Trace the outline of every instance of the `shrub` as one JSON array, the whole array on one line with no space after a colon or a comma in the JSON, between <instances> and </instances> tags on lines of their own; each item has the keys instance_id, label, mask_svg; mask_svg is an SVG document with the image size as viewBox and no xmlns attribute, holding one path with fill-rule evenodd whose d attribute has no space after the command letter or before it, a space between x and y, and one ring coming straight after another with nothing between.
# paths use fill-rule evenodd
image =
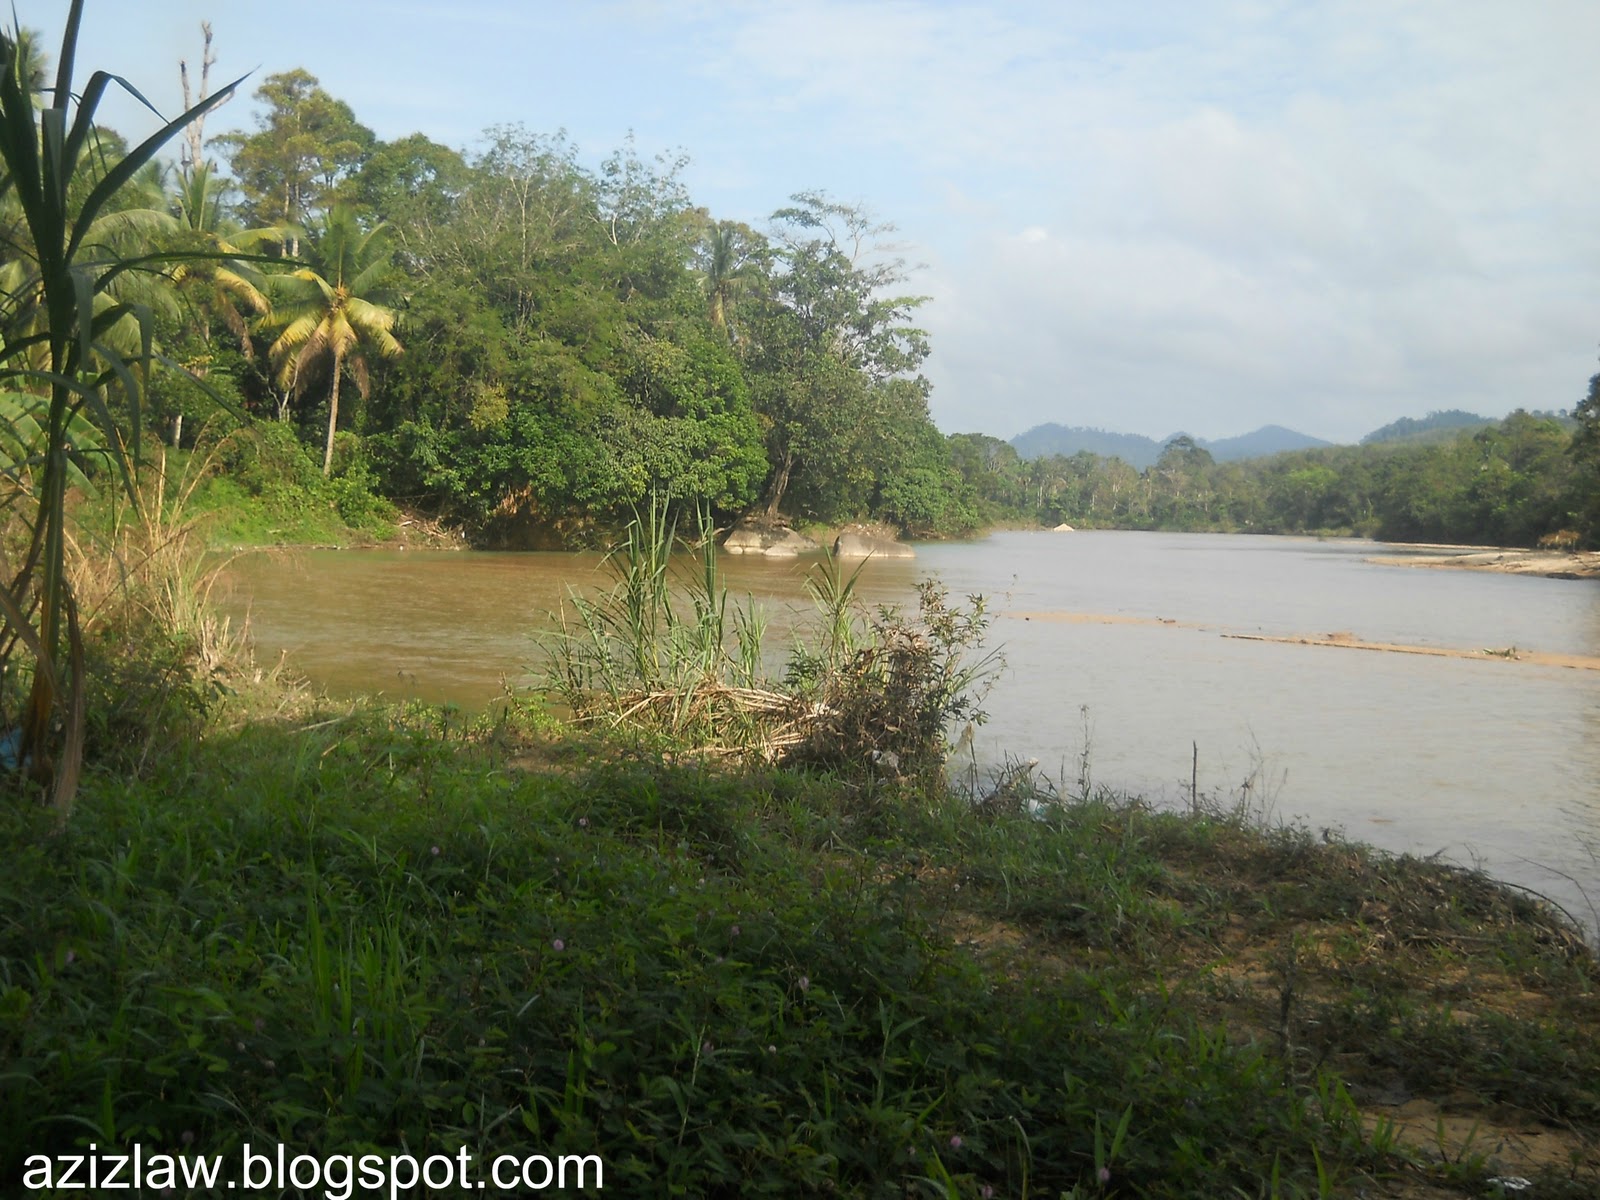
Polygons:
<instances>
[{"instance_id":1,"label":"shrub","mask_svg":"<svg viewBox=\"0 0 1600 1200\"><path fill-rule=\"evenodd\" d=\"M821 620L793 653L781 683L763 677L762 618L752 602L730 609L728 592L718 573L708 518L702 516L698 570L675 579L670 552L677 534L662 505L653 502L648 514L637 515L608 557L616 583L598 598L572 597L573 620L562 619L560 632L547 640L547 689L579 719L650 736L678 749L856 772L873 768L918 775L943 766L946 727L956 720L982 723L981 701L999 658L993 654L972 658L988 627L982 596L954 606L943 586L930 580L920 585L916 617L889 606L867 616L855 595L860 568L847 577L832 556L806 580Z\"/></svg>"},{"instance_id":2,"label":"shrub","mask_svg":"<svg viewBox=\"0 0 1600 1200\"><path fill-rule=\"evenodd\" d=\"M973 660L988 628L984 598L972 596L966 606L952 605L946 588L934 579L918 583L918 614L913 619L896 607L882 607L842 654L837 648L838 618L825 589L812 589L833 621L822 655L803 646L795 652L787 676L790 687L809 700L813 714L804 740L789 756L793 762L846 771L870 762L912 775L940 769L947 749L946 730L957 721L983 722L981 704L999 660L994 651Z\"/></svg>"}]
</instances>

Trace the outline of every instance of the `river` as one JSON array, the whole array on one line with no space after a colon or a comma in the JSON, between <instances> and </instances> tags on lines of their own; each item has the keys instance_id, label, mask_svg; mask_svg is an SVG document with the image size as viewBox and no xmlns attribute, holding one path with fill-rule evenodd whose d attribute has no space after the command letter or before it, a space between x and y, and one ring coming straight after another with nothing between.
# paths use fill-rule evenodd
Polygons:
<instances>
[{"instance_id":1,"label":"river","mask_svg":"<svg viewBox=\"0 0 1600 1200\"><path fill-rule=\"evenodd\" d=\"M974 542L919 545L917 559L866 563L860 589L870 603L911 603L916 580L937 575L955 595L987 595L1005 665L986 703L991 717L978 742L981 764L1028 758L1071 791L1085 768L1093 784L1186 804L1194 771L1202 797L1247 801L1267 819L1299 821L1396 851L1441 855L1549 895L1595 930L1600 906L1600 671L1553 661L1380 652L1344 646L1252 639L1312 637L1458 651L1506 650L1600 660L1600 583L1372 564L1369 555L1395 550L1363 541L1113 532L1004 532ZM531 681L537 640L569 589L599 586L605 579L597 554L313 551L246 555L230 566L234 615L248 618L261 662L285 653L291 666L333 693L375 691L479 707ZM756 596L780 641L810 611L800 582L812 562L723 556L729 588Z\"/></svg>"}]
</instances>

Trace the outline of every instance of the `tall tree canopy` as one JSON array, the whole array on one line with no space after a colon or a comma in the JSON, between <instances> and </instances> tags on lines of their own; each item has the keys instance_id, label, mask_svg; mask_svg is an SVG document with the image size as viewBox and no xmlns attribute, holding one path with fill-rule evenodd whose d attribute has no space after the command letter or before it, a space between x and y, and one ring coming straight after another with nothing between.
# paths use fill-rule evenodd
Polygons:
<instances>
[{"instance_id":1,"label":"tall tree canopy","mask_svg":"<svg viewBox=\"0 0 1600 1200\"><path fill-rule=\"evenodd\" d=\"M218 138L242 192L244 223L256 226L307 227L339 199L339 188L359 167L376 142L372 131L359 123L348 105L326 93L310 73L297 69L267 77L253 95L263 109L253 133L234 132ZM288 231L283 242L286 253L298 255L298 236Z\"/></svg>"},{"instance_id":2,"label":"tall tree canopy","mask_svg":"<svg viewBox=\"0 0 1600 1200\"><path fill-rule=\"evenodd\" d=\"M866 507L895 465L883 456L895 444L881 436L884 420L926 421L927 382L918 372L929 350L925 334L909 322L923 298L896 293L908 276L906 264L883 239L894 227L874 220L864 209L834 202L821 192L796 194L793 205L773 214L776 269L761 305L748 305L749 361L757 410L765 417L772 469L765 494L768 514L776 517L792 484L800 486L809 514L828 518Z\"/></svg>"}]
</instances>

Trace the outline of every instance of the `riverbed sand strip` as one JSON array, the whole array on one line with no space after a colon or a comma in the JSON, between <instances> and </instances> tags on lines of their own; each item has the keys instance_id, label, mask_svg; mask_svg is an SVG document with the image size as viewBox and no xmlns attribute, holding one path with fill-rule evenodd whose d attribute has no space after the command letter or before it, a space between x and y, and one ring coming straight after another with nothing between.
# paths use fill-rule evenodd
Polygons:
<instances>
[{"instance_id":1,"label":"riverbed sand strip","mask_svg":"<svg viewBox=\"0 0 1600 1200\"><path fill-rule=\"evenodd\" d=\"M1475 547L1417 546L1418 553L1370 556L1365 561L1375 565L1489 571L1570 579L1600 578L1600 551L1568 552Z\"/></svg>"},{"instance_id":2,"label":"riverbed sand strip","mask_svg":"<svg viewBox=\"0 0 1600 1200\"><path fill-rule=\"evenodd\" d=\"M1583 670L1600 670L1600 657L1544 653L1522 650L1513 647L1505 649L1470 649L1371 642L1358 639L1346 634L1322 636L1282 636L1224 633L1223 637L1230 639L1298 645L1327 646L1362 650L1479 660L1515 662Z\"/></svg>"},{"instance_id":3,"label":"riverbed sand strip","mask_svg":"<svg viewBox=\"0 0 1600 1200\"><path fill-rule=\"evenodd\" d=\"M1196 623L1164 618L1155 618L1124 614L1111 614L1058 611L1008 612L1000 615L1013 619L1074 624L1141 625L1202 629L1209 627Z\"/></svg>"},{"instance_id":4,"label":"riverbed sand strip","mask_svg":"<svg viewBox=\"0 0 1600 1200\"><path fill-rule=\"evenodd\" d=\"M1511 647L1503 649L1471 649L1376 642L1359 638L1347 631L1319 635L1271 635L1221 632L1220 636L1229 639L1295 645L1326 646L1373 651L1489 661L1504 661L1581 670L1600 670L1600 656L1544 653ZM1192 622L1121 614L1056 611L1052 612L1013 612L1002 615L1015 619L1056 623L1155 626L1207 630L1211 627Z\"/></svg>"}]
</instances>

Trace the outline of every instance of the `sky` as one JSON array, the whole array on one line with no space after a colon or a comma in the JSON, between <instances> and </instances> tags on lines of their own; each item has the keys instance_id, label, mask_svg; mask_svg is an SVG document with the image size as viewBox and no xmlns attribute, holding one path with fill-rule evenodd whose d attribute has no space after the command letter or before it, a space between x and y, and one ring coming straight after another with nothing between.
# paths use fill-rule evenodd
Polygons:
<instances>
[{"instance_id":1,"label":"sky","mask_svg":"<svg viewBox=\"0 0 1600 1200\"><path fill-rule=\"evenodd\" d=\"M168 116L181 108L176 61L200 56L202 19L215 31L214 83L305 67L384 140L416 132L471 152L488 126L517 122L540 134L565 129L594 166L633 133L645 155L685 150L693 202L759 228L799 190L820 190L893 223L932 344L930 409L941 430L1010 437L1045 421L1162 437L1180 430L1213 439L1274 423L1346 443L1396 418L1456 407L1496 417L1516 408L1571 409L1584 396L1600 350L1600 70L1600 4L1592 0L1206 0L947 2L936 0L478 0L309 3L298 0L88 0L78 67L122 74ZM66 0L15 0L16 18L57 46ZM132 138L152 131L156 121L121 98L101 110L107 122ZM208 119L208 135L254 124L248 95Z\"/></svg>"}]
</instances>

